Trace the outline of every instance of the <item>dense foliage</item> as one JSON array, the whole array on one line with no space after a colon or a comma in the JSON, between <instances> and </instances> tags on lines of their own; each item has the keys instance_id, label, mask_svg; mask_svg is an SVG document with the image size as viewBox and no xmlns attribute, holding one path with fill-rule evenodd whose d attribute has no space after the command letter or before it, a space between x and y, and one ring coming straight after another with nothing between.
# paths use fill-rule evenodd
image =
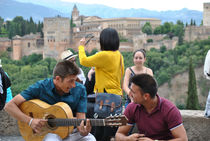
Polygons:
<instances>
[{"instance_id":1,"label":"dense foliage","mask_svg":"<svg viewBox=\"0 0 210 141\"><path fill-rule=\"evenodd\" d=\"M42 59L42 55L33 54L29 56L25 57L24 56L21 60L17 61L9 59L6 53L0 53L0 57L2 60L2 66L5 72L6 71L7 72L12 82L11 88L12 90L13 96L19 93L30 85L39 80L41 80L45 78L53 76L52 75L53 69L56 63L56 60L51 58Z\"/></svg>"},{"instance_id":2,"label":"dense foliage","mask_svg":"<svg viewBox=\"0 0 210 141\"><path fill-rule=\"evenodd\" d=\"M167 37L171 39L175 36L179 37L178 38L178 41L179 45L183 44L184 28L184 24L179 19L176 24L175 24L171 22L166 22L162 25L159 26L154 29L154 31L152 31L152 28L150 24L148 23L145 24L142 29L142 32L147 33L149 35L153 33L154 35L161 34L165 34L169 36Z\"/></svg>"},{"instance_id":3,"label":"dense foliage","mask_svg":"<svg viewBox=\"0 0 210 141\"><path fill-rule=\"evenodd\" d=\"M23 17L19 16L16 17L11 21L6 21L6 23L3 22L5 22L3 18L0 17L0 37L7 37L11 39L16 35L18 35L23 36L27 34L40 32L43 37L42 27L43 29L43 23L39 22L38 23L37 25L33 20L31 16L29 22L28 20L24 20Z\"/></svg>"}]
</instances>

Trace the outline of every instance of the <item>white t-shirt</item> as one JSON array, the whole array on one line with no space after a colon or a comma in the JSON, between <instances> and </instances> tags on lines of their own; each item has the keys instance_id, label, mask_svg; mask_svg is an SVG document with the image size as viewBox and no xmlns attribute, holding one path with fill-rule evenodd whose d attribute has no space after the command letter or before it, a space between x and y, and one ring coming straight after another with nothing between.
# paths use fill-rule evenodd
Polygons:
<instances>
[{"instance_id":1,"label":"white t-shirt","mask_svg":"<svg viewBox=\"0 0 210 141\"><path fill-rule=\"evenodd\" d=\"M3 94L3 87L1 73L0 76L0 94Z\"/></svg>"},{"instance_id":2,"label":"white t-shirt","mask_svg":"<svg viewBox=\"0 0 210 141\"><path fill-rule=\"evenodd\" d=\"M83 83L84 86L86 79L86 78L82 69L80 68L79 67L80 71L80 75L79 73L77 76Z\"/></svg>"},{"instance_id":3,"label":"white t-shirt","mask_svg":"<svg viewBox=\"0 0 210 141\"><path fill-rule=\"evenodd\" d=\"M204 74L206 77L206 78L210 80L210 50L209 50L206 56L204 64Z\"/></svg>"}]
</instances>

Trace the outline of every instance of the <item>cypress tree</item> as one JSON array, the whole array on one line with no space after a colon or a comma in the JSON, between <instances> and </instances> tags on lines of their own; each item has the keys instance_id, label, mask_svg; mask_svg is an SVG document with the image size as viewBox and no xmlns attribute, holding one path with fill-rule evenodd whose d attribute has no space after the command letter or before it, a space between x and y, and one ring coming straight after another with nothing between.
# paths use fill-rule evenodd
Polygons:
<instances>
[{"instance_id":1,"label":"cypress tree","mask_svg":"<svg viewBox=\"0 0 210 141\"><path fill-rule=\"evenodd\" d=\"M187 105L186 107L187 109L196 110L200 109L198 98L197 94L196 79L194 69L192 62L192 58L190 58L189 69L189 75L188 90Z\"/></svg>"}]
</instances>

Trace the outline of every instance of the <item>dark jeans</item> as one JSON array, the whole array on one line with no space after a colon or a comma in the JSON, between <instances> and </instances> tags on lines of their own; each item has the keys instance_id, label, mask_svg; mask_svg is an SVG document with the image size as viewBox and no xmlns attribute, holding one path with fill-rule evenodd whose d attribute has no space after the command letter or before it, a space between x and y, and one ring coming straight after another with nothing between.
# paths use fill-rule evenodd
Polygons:
<instances>
[{"instance_id":1,"label":"dark jeans","mask_svg":"<svg viewBox=\"0 0 210 141\"><path fill-rule=\"evenodd\" d=\"M91 133L92 134L94 135L97 141L110 141L110 138L115 136L116 130L117 132L118 127L112 127L104 126L106 127L100 126L92 126ZM96 103L92 102L88 102L87 105L87 110L86 117L90 119L95 117L93 117L94 113L94 104Z\"/></svg>"},{"instance_id":2,"label":"dark jeans","mask_svg":"<svg viewBox=\"0 0 210 141\"><path fill-rule=\"evenodd\" d=\"M118 127L107 127L109 126L102 127L99 126L95 127L95 133L93 134L95 137L97 141L110 141L111 137L114 137L117 131Z\"/></svg>"},{"instance_id":3,"label":"dark jeans","mask_svg":"<svg viewBox=\"0 0 210 141\"><path fill-rule=\"evenodd\" d=\"M86 117L89 119L93 119L94 117L93 118L94 112L94 106L95 102L87 102L87 110ZM92 125L91 134L94 134L95 132L95 128L97 127L93 126Z\"/></svg>"}]
</instances>

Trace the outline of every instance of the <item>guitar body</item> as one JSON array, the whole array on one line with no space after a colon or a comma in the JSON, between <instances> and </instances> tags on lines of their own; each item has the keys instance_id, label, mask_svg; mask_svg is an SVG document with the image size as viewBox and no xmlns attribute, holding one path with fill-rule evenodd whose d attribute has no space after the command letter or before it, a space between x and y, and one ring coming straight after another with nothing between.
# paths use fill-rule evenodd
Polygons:
<instances>
[{"instance_id":1,"label":"guitar body","mask_svg":"<svg viewBox=\"0 0 210 141\"><path fill-rule=\"evenodd\" d=\"M53 105L50 105L40 100L36 99L32 100L30 100L23 103L20 106L21 111L27 115L33 118L43 119L43 118L47 119L56 118L61 118L68 119L73 118L73 115L71 109L66 103L62 102L57 103ZM32 129L28 124L24 122L18 121L19 130L22 136L25 140L26 141L42 141L46 134L49 133L54 133L59 135L62 139L66 137L73 131L74 127L75 126L65 126L53 127L47 124L46 123L46 127L44 127L42 132L39 134L34 133Z\"/></svg>"}]
</instances>

